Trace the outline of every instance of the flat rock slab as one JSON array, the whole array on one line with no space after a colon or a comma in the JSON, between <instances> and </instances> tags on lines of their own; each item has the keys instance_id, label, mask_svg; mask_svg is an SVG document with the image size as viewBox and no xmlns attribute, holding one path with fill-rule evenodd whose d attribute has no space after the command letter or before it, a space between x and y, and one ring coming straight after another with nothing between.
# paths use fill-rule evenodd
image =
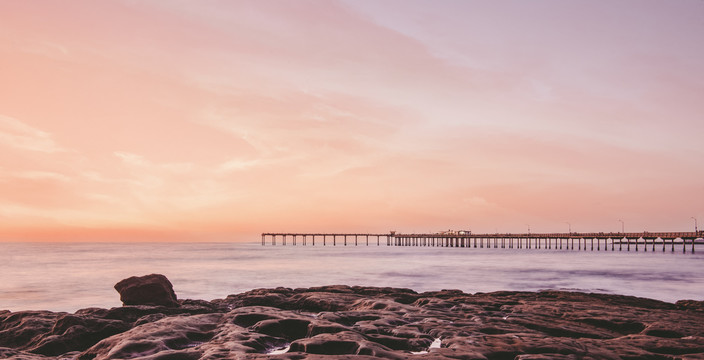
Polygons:
<instances>
[{"instance_id":1,"label":"flat rock slab","mask_svg":"<svg viewBox=\"0 0 704 360\"><path fill-rule=\"evenodd\" d=\"M174 300L179 306L150 305L128 306L111 309L85 309L72 314L44 312L0 312L0 358L16 360L191 359L284 359L290 360L341 359L512 359L529 360L552 359L704 359L704 311L699 301L682 301L675 304L627 296L552 291L534 292L503 292L468 294L455 290L420 293L407 289L337 286L295 289L283 288L254 290L214 301Z\"/></svg>"}]
</instances>

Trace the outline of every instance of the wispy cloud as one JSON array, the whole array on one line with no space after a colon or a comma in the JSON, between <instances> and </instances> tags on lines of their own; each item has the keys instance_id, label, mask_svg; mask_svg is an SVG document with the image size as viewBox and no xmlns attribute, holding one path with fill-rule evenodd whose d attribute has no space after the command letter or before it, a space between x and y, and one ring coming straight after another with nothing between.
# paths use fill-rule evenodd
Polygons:
<instances>
[{"instance_id":1,"label":"wispy cloud","mask_svg":"<svg viewBox=\"0 0 704 360\"><path fill-rule=\"evenodd\" d=\"M117 152L112 153L124 163L131 166L136 166L143 167L151 165L143 156L132 153L120 151L115 151Z\"/></svg>"},{"instance_id":2,"label":"wispy cloud","mask_svg":"<svg viewBox=\"0 0 704 360\"><path fill-rule=\"evenodd\" d=\"M67 182L71 181L71 177L60 173L48 171L16 171L6 175L11 177L19 179L34 180L51 180L63 182ZM2 176L1 172L0 176Z\"/></svg>"},{"instance_id":3,"label":"wispy cloud","mask_svg":"<svg viewBox=\"0 0 704 360\"><path fill-rule=\"evenodd\" d=\"M218 172L222 172L224 173L236 171L241 171L246 170L262 165L262 161L258 159L251 160L233 159L221 164L218 168Z\"/></svg>"},{"instance_id":4,"label":"wispy cloud","mask_svg":"<svg viewBox=\"0 0 704 360\"><path fill-rule=\"evenodd\" d=\"M65 57L69 55L69 51L67 47L61 44L53 42L45 41L41 41L37 42L30 42L26 43L22 46L23 51L34 54L45 56L52 58L61 58Z\"/></svg>"},{"instance_id":5,"label":"wispy cloud","mask_svg":"<svg viewBox=\"0 0 704 360\"><path fill-rule=\"evenodd\" d=\"M51 153L61 152L66 150L57 144L50 133L43 131L15 118L3 115L0 115L0 144L18 149L38 152Z\"/></svg>"}]
</instances>

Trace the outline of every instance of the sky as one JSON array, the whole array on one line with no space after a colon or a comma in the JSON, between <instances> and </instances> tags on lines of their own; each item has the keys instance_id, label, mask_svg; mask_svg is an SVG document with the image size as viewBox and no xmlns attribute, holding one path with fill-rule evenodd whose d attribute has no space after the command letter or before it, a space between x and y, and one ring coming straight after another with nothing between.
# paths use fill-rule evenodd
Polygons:
<instances>
[{"instance_id":1,"label":"sky","mask_svg":"<svg viewBox=\"0 0 704 360\"><path fill-rule=\"evenodd\" d=\"M672 231L692 231L697 220L704 226L704 0L535 1L409 0L144 0L8 0L0 2L0 241L257 241L261 232L434 232L451 229L478 233L596 231Z\"/></svg>"}]
</instances>

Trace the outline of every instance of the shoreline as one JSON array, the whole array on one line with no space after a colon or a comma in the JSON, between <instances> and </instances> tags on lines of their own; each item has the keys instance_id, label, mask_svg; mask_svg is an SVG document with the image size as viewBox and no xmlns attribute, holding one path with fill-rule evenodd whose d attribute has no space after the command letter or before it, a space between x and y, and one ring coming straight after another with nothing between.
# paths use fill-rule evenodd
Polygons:
<instances>
[{"instance_id":1,"label":"shoreline","mask_svg":"<svg viewBox=\"0 0 704 360\"><path fill-rule=\"evenodd\" d=\"M402 288L333 285L309 288L284 288L256 289L215 300L179 300L167 294L157 300L166 302L157 306L153 296L145 301L130 299L121 291L122 300L144 302L108 309L90 308L71 313L43 311L0 311L0 358L15 360L186 359L316 359L320 358L463 359L591 359L650 358L655 359L704 358L704 301L684 300L673 303L632 296L550 290L533 292L513 291L468 294L458 290L445 290L420 293Z\"/></svg>"},{"instance_id":2,"label":"shoreline","mask_svg":"<svg viewBox=\"0 0 704 360\"><path fill-rule=\"evenodd\" d=\"M460 289L450 289L453 291L459 291L469 295L476 295L498 293L533 293L556 292L611 296L640 298L665 303L675 306L680 302L694 300L687 298L674 300L666 299L622 293L614 293L605 289L586 289L564 288L543 288L545 289L527 290L497 290L470 292ZM449 289L429 290L421 291L414 289L393 286L357 285L319 285L309 287L293 288L281 286L258 288L243 291L239 293L227 295L228 296L236 295L261 290L273 290L283 288L295 290L319 288L325 288L333 286L344 286L352 288L382 288L405 289L413 291L418 294L429 294L436 293L448 290ZM99 304L71 309L26 308L22 309L0 308L0 314L6 311L11 313L32 312L47 312L59 314L74 314L87 309L111 309L120 307L118 300L117 305L105 307ZM217 298L210 300L189 298L188 300L206 302L215 302L222 301L222 298Z\"/></svg>"}]
</instances>

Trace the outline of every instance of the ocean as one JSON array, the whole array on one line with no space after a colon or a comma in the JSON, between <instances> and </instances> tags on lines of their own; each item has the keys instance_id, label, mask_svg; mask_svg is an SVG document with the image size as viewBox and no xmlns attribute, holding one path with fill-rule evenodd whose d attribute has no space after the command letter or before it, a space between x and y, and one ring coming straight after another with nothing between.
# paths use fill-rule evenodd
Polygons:
<instances>
[{"instance_id":1,"label":"ocean","mask_svg":"<svg viewBox=\"0 0 704 360\"><path fill-rule=\"evenodd\" d=\"M401 287L410 288L418 292L446 289L459 289L469 293L505 290L532 291L550 289L632 295L672 302L682 299L704 300L704 252L688 253L665 251L589 251L541 249L449 248L368 246L262 246L259 241L251 243L0 243L0 310L44 310L74 312L80 308L120 306L119 295L113 288L115 283L130 276L157 273L166 275L173 284L178 298L211 300L257 288L286 287L294 288L336 284Z\"/></svg>"}]
</instances>

